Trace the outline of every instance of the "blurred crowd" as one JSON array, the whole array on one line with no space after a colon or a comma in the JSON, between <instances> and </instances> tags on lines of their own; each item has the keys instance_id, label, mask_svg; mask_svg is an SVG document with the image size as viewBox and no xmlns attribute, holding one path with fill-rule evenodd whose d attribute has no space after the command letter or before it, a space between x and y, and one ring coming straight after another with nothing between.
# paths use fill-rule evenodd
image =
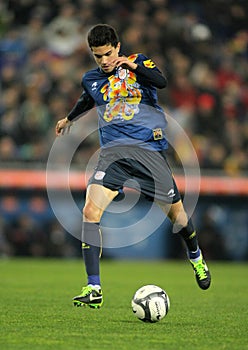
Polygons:
<instances>
[{"instance_id":1,"label":"blurred crowd","mask_svg":"<svg viewBox=\"0 0 248 350\"><path fill-rule=\"evenodd\" d=\"M81 255L81 250L79 241L70 234L66 232L54 215L49 205L49 202L44 192L35 191L33 192L18 193L7 190L3 193L1 193L0 202L0 257L19 256L48 257L62 257L69 258ZM80 223L76 223L80 232Z\"/></svg>"},{"instance_id":2,"label":"blurred crowd","mask_svg":"<svg viewBox=\"0 0 248 350\"><path fill-rule=\"evenodd\" d=\"M159 99L166 112L174 118L184 129L196 150L201 168L224 172L230 175L242 175L248 168L248 29L248 4L246 0L210 0L206 1L158 0L117 1L113 0L55 0L51 3L47 0L9 0L0 2L0 71L1 75L0 114L0 158L3 164L31 165L35 163L44 164L54 141L54 127L58 119L65 117L81 93L80 85L82 74L95 66L86 43L86 36L89 28L97 23L107 23L113 25L119 33L122 44L122 52L127 55L133 53L142 52L152 58L168 79L168 88L159 91ZM177 152L171 151L177 166L182 161L175 156L180 152L184 157L183 161L190 164L192 155L185 150L180 138L175 135L175 143ZM92 137L80 149L80 155L72 161L80 164L85 152L96 147L97 137Z\"/></svg>"}]
</instances>

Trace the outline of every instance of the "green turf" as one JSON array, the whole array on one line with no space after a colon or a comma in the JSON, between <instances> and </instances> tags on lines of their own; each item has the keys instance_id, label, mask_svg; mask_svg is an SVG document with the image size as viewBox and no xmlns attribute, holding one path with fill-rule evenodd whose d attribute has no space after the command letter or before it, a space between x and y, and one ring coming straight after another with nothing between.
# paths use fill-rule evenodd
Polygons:
<instances>
[{"instance_id":1,"label":"green turf","mask_svg":"<svg viewBox=\"0 0 248 350\"><path fill-rule=\"evenodd\" d=\"M187 262L119 261L115 260L111 261L102 260L102 276L105 301L103 308L99 310L87 308L74 308L70 299L79 292L83 283L83 266L81 260L69 260L1 259L0 264L1 277L0 292L1 311L0 320L0 350L14 349L57 350L97 349L132 350L149 349L182 350L223 350L248 350L248 319L247 315L248 275L248 264L209 263L213 277L213 282L209 291L201 291L196 285L191 268ZM171 302L171 308L168 315L159 323L149 324L137 320L131 310L130 303L133 293L141 286L148 283L158 284L168 292Z\"/></svg>"}]
</instances>

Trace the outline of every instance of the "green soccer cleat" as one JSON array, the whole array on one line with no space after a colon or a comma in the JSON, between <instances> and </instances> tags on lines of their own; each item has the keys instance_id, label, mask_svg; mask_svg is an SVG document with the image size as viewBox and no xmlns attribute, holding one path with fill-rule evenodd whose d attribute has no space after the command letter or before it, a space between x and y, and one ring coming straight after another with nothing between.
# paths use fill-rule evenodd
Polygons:
<instances>
[{"instance_id":1,"label":"green soccer cleat","mask_svg":"<svg viewBox=\"0 0 248 350\"><path fill-rule=\"evenodd\" d=\"M103 302L103 296L102 291L100 288L99 290L94 288L95 287L87 286L82 288L82 291L80 295L74 297L73 300L74 306L80 307L81 306L88 306L92 308L99 308L102 306Z\"/></svg>"},{"instance_id":2,"label":"green soccer cleat","mask_svg":"<svg viewBox=\"0 0 248 350\"><path fill-rule=\"evenodd\" d=\"M201 258L198 262L194 262L190 260L189 260L193 268L195 274L196 280L200 288L204 290L208 289L210 286L211 280L211 276L206 263L201 254Z\"/></svg>"}]
</instances>

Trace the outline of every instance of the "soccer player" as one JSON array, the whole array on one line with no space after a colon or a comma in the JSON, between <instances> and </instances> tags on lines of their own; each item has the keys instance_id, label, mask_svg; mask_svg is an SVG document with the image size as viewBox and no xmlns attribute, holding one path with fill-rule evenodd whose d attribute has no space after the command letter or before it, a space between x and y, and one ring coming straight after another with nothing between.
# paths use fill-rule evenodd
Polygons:
<instances>
[{"instance_id":1,"label":"soccer player","mask_svg":"<svg viewBox=\"0 0 248 350\"><path fill-rule=\"evenodd\" d=\"M96 105L99 119L99 133L101 150L96 168L87 186L86 199L83 211L82 248L88 282L79 295L73 298L74 305L79 306L87 305L93 308L100 308L103 303L103 295L101 287L99 262L101 249L101 238L100 224L102 215L110 203L118 196L123 195L123 185L129 180L130 186L137 189L149 199L158 204L169 218L185 243L189 260L193 268L197 283L201 289L208 289L211 281L210 273L198 244L197 236L192 221L186 214L179 192L166 159L166 151L168 144L165 135L166 119L163 111L157 102L157 96L156 89L166 88L167 81L153 61L142 54L133 54L127 57L120 53L121 45L115 29L107 24L97 24L88 33L88 44L98 67L85 73L82 78L82 94L66 118L59 120L56 126L56 136L64 134L75 120Z\"/></svg>"}]
</instances>

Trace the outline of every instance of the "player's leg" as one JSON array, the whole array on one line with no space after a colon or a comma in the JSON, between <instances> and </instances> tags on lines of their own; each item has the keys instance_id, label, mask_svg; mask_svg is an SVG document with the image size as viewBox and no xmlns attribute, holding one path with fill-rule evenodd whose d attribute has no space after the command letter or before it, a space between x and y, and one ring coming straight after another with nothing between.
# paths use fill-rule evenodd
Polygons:
<instances>
[{"instance_id":1,"label":"player's leg","mask_svg":"<svg viewBox=\"0 0 248 350\"><path fill-rule=\"evenodd\" d=\"M94 308L100 308L103 302L100 279L100 272L99 261L101 253L101 233L99 225L101 218L105 210L114 198L118 195L118 191L113 191L99 184L90 184L87 189L85 205L83 211L82 245L82 250L88 281L87 286L82 288L82 293L74 298L74 305L78 306L87 305Z\"/></svg>"},{"instance_id":2,"label":"player's leg","mask_svg":"<svg viewBox=\"0 0 248 350\"><path fill-rule=\"evenodd\" d=\"M97 184L92 184L88 186L86 196L86 200L85 205L83 209L83 214L82 245L84 258L86 270L88 277L88 284L93 285L100 285L99 268L99 257L101 254L101 233L99 228L99 224L102 216L106 208L117 195L119 191L114 191L107 188L101 185Z\"/></svg>"},{"instance_id":3,"label":"player's leg","mask_svg":"<svg viewBox=\"0 0 248 350\"><path fill-rule=\"evenodd\" d=\"M197 235L195 230L191 219L189 219L185 211L181 199L175 203L169 205L163 205L162 208L169 218L173 224L173 230L181 236L186 245L188 257L192 266L194 270L196 279L198 284L201 289L208 289L210 285L211 281L211 276L205 261L204 261L202 253L199 247L198 242Z\"/></svg>"}]
</instances>

